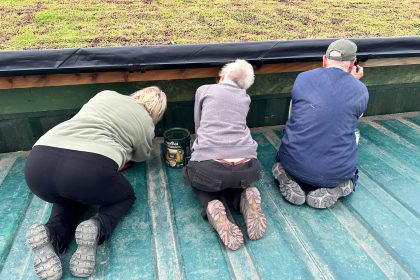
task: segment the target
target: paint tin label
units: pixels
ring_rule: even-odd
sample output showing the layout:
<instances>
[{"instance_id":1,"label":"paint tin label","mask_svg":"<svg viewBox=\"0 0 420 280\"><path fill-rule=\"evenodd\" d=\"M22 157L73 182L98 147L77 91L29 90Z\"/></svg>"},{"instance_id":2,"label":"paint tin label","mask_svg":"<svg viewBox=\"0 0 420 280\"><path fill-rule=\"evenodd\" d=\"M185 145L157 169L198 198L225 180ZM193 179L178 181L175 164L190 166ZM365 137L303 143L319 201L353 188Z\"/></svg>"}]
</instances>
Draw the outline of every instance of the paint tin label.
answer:
<instances>
[{"instance_id":1,"label":"paint tin label","mask_svg":"<svg viewBox=\"0 0 420 280\"><path fill-rule=\"evenodd\" d=\"M191 154L190 147L190 135L188 130L181 128L173 128L165 131L164 136L163 155L166 163L169 167L176 168L181 168L186 165Z\"/></svg>"}]
</instances>

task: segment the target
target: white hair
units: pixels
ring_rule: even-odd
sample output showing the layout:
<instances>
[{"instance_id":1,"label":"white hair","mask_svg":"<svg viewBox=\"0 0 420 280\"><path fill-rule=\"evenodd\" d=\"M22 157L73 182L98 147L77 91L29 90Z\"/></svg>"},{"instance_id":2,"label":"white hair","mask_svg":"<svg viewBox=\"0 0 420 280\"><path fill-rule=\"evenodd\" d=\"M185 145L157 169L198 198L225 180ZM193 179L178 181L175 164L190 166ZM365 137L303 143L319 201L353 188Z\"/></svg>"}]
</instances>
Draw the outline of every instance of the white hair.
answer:
<instances>
[{"instance_id":1,"label":"white hair","mask_svg":"<svg viewBox=\"0 0 420 280\"><path fill-rule=\"evenodd\" d=\"M246 61L238 58L235 62L229 63L223 66L223 67L219 73L219 77L224 77L224 79L232 80L241 88L247 90L254 82L254 74L253 67Z\"/></svg>"},{"instance_id":2,"label":"white hair","mask_svg":"<svg viewBox=\"0 0 420 280\"><path fill-rule=\"evenodd\" d=\"M131 95L138 103L143 105L151 117L155 126L162 117L166 109L167 105L167 99L165 93L161 89L156 86L150 86L135 92Z\"/></svg>"}]
</instances>

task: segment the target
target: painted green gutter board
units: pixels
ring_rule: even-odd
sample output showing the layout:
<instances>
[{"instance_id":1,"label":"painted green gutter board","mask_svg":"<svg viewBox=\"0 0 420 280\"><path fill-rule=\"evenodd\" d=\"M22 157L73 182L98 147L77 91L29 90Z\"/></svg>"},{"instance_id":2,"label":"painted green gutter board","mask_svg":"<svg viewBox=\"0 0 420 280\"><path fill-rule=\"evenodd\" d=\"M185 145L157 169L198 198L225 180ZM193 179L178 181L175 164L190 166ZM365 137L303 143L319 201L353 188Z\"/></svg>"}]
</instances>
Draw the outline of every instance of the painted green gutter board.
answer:
<instances>
[{"instance_id":1,"label":"painted green gutter board","mask_svg":"<svg viewBox=\"0 0 420 280\"><path fill-rule=\"evenodd\" d=\"M215 78L142 82L81 85L0 90L0 152L9 152L21 150L28 150L38 138L50 128L74 115L80 107L99 91L106 89L115 90L124 94L128 94L149 85L158 85L167 93L169 104L168 109L162 121L157 128L157 135L161 136L164 130L173 127L179 126L194 130L193 117L193 106L195 90L201 85L215 82ZM364 81L369 88L370 98L365 116L414 111L420 111L420 65L405 65L384 67L366 68ZM252 98L251 109L248 116L248 126L255 127L277 125L282 124L286 121L290 97L290 91L297 74L296 73L265 74L256 76L255 84L250 88L249 93Z\"/></svg>"},{"instance_id":2,"label":"painted green gutter board","mask_svg":"<svg viewBox=\"0 0 420 280\"><path fill-rule=\"evenodd\" d=\"M194 100L195 90L202 85L216 82L216 78L207 78L205 79L198 79L142 82L82 85L50 87L46 87L22 89L6 89L0 90L0 98L2 106L0 108L0 115L57 110L78 109L95 94L101 90L110 89L117 91L124 94L129 94L141 88L152 85L156 85L162 88L168 95L168 102L190 102ZM420 65L405 65L403 66L396 66L369 68L365 68L365 75L362 81L373 91L381 91L403 87L402 91L417 90L420 83ZM298 73L286 73L257 75L253 86L249 89L248 93L253 97L271 95L280 95L283 97L289 97L295 79Z\"/></svg>"},{"instance_id":3,"label":"painted green gutter board","mask_svg":"<svg viewBox=\"0 0 420 280\"><path fill-rule=\"evenodd\" d=\"M152 158L144 163L137 164L123 173L136 189L137 201L117 227L111 239L98 248L98 264L92 279L210 279L410 279L420 279L420 210L418 200L420 193L420 125L420 112L411 113L363 118L359 124L361 136L358 155L360 176L356 191L350 196L343 199L331 209L321 210L288 204L282 197L271 173L283 128L278 126L253 129L253 137L259 143L258 156L262 164L262 177L256 184L262 193L263 209L267 215L268 227L265 237L258 241L251 241L246 237L245 246L237 251L228 251L220 242L216 233L200 215L201 209L190 188L183 185L182 170L165 167L160 154L160 138L155 140ZM0 280L36 279L32 266L31 253L25 243L25 231L33 222L46 222L51 206L32 195L27 189L22 172L27 152L0 154L0 246ZM63 279L80 279L71 276L68 269L69 258L76 248L74 242L63 257L64 274ZM237 213L230 214L245 233L243 218Z\"/></svg>"}]
</instances>

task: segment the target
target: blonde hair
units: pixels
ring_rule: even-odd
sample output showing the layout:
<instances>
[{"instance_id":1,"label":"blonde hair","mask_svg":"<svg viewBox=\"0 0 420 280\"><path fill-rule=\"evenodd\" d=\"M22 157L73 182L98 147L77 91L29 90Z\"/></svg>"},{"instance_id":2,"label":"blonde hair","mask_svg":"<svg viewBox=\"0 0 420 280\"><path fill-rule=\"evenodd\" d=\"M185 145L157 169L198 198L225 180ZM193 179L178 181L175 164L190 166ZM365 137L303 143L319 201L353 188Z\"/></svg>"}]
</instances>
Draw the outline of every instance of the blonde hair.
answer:
<instances>
[{"instance_id":1,"label":"blonde hair","mask_svg":"<svg viewBox=\"0 0 420 280\"><path fill-rule=\"evenodd\" d=\"M156 86L150 86L135 92L131 95L138 103L143 105L151 117L155 125L162 117L166 109L167 105L167 101L165 93L161 89Z\"/></svg>"},{"instance_id":2,"label":"blonde hair","mask_svg":"<svg viewBox=\"0 0 420 280\"><path fill-rule=\"evenodd\" d=\"M254 82L254 74L253 67L246 61L238 58L235 62L229 63L224 66L219 73L219 77L224 77L224 79L232 80L241 88L247 90Z\"/></svg>"}]
</instances>

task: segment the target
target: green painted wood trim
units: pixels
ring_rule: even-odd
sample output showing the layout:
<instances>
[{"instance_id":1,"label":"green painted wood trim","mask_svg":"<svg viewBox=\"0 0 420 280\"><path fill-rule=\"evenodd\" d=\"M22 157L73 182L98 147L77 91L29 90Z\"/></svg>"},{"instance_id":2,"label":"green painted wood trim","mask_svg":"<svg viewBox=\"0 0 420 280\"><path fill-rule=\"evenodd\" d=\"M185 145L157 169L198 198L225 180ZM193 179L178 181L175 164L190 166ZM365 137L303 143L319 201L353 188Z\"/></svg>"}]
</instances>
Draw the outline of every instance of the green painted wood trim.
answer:
<instances>
[{"instance_id":1,"label":"green painted wood trim","mask_svg":"<svg viewBox=\"0 0 420 280\"><path fill-rule=\"evenodd\" d=\"M216 78L129 83L97 84L72 86L6 90L0 90L0 152L10 152L20 150L28 150L41 135L57 124L68 119L78 111L82 105L98 92L107 89L115 90L123 94L128 94L146 86L157 84L167 93L169 102L167 111L163 119L156 128L156 133L159 137L168 128L178 126L194 131L193 114L193 101L196 88L203 84L214 83ZM368 68L365 76L369 88L370 98L365 116L415 111L420 111L420 69L420 65L408 65L404 66ZM284 124L287 119L291 88L298 73L291 73L258 75L255 83L249 91L252 101L247 121L249 127L257 127Z\"/></svg>"},{"instance_id":2,"label":"green painted wood trim","mask_svg":"<svg viewBox=\"0 0 420 280\"><path fill-rule=\"evenodd\" d=\"M398 66L377 67L371 68L364 68L364 76L362 81L368 86L387 85L393 85L415 83L420 83L420 65L402 65Z\"/></svg>"},{"instance_id":3,"label":"green painted wood trim","mask_svg":"<svg viewBox=\"0 0 420 280\"><path fill-rule=\"evenodd\" d=\"M38 112L14 114L0 116L0 152L9 152L23 150L30 150L39 137L43 135L47 131L59 123L60 123L71 118L78 111L72 110L61 110L63 111L43 112Z\"/></svg>"},{"instance_id":4,"label":"green painted wood trim","mask_svg":"<svg viewBox=\"0 0 420 280\"><path fill-rule=\"evenodd\" d=\"M410 84L399 84L391 85L369 86L369 101L367 109L364 115L365 116L400 113L405 112L420 111L420 83L414 83Z\"/></svg>"},{"instance_id":5,"label":"green painted wood trim","mask_svg":"<svg viewBox=\"0 0 420 280\"><path fill-rule=\"evenodd\" d=\"M144 87L152 85L156 85L162 88L167 94L169 102L190 101L194 100L195 90L203 84L216 83L216 78L206 78L204 79L194 79L182 80L120 83L65 86L22 89L0 90L0 115L16 113L42 111L70 109L78 109L99 91L107 89L117 91L123 94L129 94ZM420 65L406 65L402 66L367 68L365 70L365 76L363 80L372 91L376 88L389 88L398 93L398 88L411 85L415 85L418 94L420 85ZM248 91L251 96L274 94L290 94L295 79L298 73L266 74L256 76L255 83ZM395 106L395 102L390 103ZM387 98L385 102L389 102Z\"/></svg>"}]
</instances>

